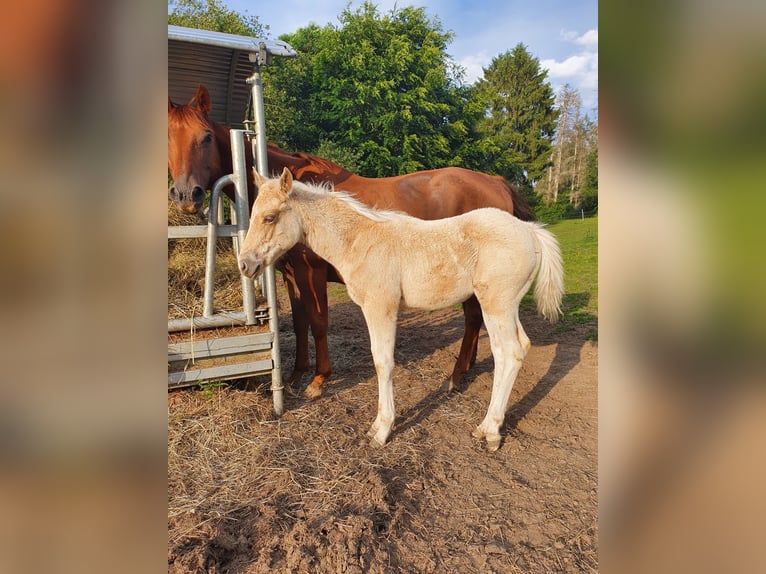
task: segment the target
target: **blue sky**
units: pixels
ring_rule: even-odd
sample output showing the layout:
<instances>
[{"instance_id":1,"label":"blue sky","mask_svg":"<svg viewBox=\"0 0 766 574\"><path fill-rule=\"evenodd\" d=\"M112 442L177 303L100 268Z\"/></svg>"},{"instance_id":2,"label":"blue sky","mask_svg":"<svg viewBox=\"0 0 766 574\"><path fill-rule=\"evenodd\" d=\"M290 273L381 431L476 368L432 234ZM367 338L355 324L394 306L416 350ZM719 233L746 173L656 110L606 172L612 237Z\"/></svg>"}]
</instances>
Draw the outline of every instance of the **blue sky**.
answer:
<instances>
[{"instance_id":1,"label":"blue sky","mask_svg":"<svg viewBox=\"0 0 766 574\"><path fill-rule=\"evenodd\" d=\"M382 15L394 8L408 6L425 7L429 17L438 17L445 30L451 30L456 35L447 50L454 60L466 69L466 82L471 83L482 76L482 67L487 67L493 58L512 49L521 41L549 72L550 83L556 90L566 82L579 91L583 101L583 111L593 117L597 116L598 24L598 0L404 0L373 0ZM313 22L320 26L328 24L339 25L338 18L349 0L278 0L270 2L257 2L253 0L223 0L224 4L242 14L257 16L261 23L270 27L269 36L273 38L292 32ZM351 6L352 11L362 4L362 0L352 0Z\"/></svg>"}]
</instances>

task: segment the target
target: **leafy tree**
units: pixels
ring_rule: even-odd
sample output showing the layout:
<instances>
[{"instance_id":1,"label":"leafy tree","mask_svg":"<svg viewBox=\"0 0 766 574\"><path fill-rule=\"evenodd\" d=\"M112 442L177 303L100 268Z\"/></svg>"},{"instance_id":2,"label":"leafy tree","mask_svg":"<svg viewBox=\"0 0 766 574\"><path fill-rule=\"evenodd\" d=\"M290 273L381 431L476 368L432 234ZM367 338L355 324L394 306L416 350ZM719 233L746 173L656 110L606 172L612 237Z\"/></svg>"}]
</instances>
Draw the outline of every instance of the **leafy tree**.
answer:
<instances>
[{"instance_id":1,"label":"leafy tree","mask_svg":"<svg viewBox=\"0 0 766 574\"><path fill-rule=\"evenodd\" d=\"M477 126L484 139L482 146L484 171L493 171L529 190L542 176L551 158L551 145L559 113L554 106L555 100L554 93L547 79L547 70L541 69L539 62L520 42L513 50L497 56L484 71L484 77L477 82L473 96L486 113Z\"/></svg>"},{"instance_id":2,"label":"leafy tree","mask_svg":"<svg viewBox=\"0 0 766 574\"><path fill-rule=\"evenodd\" d=\"M586 163L584 183L582 191L581 202L582 208L586 211L594 211L598 206L598 146L596 141L592 147L586 159Z\"/></svg>"},{"instance_id":3,"label":"leafy tree","mask_svg":"<svg viewBox=\"0 0 766 574\"><path fill-rule=\"evenodd\" d=\"M316 151L317 155L335 163L354 173L358 173L360 168L361 153L342 146L334 141L326 139L322 139Z\"/></svg>"},{"instance_id":4,"label":"leafy tree","mask_svg":"<svg viewBox=\"0 0 766 574\"><path fill-rule=\"evenodd\" d=\"M381 17L374 3L366 2L353 12L347 8L339 16L340 26L311 26L281 37L299 51L299 57L289 61L280 61L263 73L269 113L276 106L287 106L294 117L267 116L267 128L272 138L288 147L308 151L316 151L322 139L331 140L340 148L357 151L361 173L368 176L385 176L462 163L461 157L454 151L465 136L466 127L460 123L459 114L464 101L456 82L459 72L445 51L453 33L443 31L439 19L429 20L423 8L394 9Z\"/></svg>"},{"instance_id":5,"label":"leafy tree","mask_svg":"<svg viewBox=\"0 0 766 574\"><path fill-rule=\"evenodd\" d=\"M264 37L269 27L261 24L256 16L244 15L229 9L223 4L222 0L169 0L169 5L172 9L168 16L168 24L200 29L256 37Z\"/></svg>"}]
</instances>

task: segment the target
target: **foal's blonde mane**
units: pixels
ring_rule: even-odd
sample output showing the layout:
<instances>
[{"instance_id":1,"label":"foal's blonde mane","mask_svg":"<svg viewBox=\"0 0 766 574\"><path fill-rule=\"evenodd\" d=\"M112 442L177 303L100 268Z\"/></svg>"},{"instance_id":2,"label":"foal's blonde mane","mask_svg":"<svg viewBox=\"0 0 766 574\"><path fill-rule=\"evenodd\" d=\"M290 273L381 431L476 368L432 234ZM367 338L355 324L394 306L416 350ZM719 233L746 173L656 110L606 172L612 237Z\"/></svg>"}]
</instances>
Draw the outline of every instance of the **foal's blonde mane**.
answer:
<instances>
[{"instance_id":1,"label":"foal's blonde mane","mask_svg":"<svg viewBox=\"0 0 766 574\"><path fill-rule=\"evenodd\" d=\"M338 200L360 215L373 221L382 222L397 220L409 216L401 212L389 210L380 210L372 208L358 200L353 194L342 191L335 191L332 182L325 182L320 184L306 183L295 180L293 182L293 191L299 191L303 197L320 198L328 198L332 200Z\"/></svg>"}]
</instances>

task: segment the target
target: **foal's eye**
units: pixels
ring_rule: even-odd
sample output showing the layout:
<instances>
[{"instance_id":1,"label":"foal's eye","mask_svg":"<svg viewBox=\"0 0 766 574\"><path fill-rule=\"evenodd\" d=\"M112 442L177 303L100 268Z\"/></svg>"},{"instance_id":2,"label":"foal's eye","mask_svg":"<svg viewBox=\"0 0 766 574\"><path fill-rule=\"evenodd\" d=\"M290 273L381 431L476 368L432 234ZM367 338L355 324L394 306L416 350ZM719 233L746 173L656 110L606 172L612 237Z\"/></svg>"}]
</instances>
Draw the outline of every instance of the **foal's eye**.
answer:
<instances>
[{"instance_id":1,"label":"foal's eye","mask_svg":"<svg viewBox=\"0 0 766 574\"><path fill-rule=\"evenodd\" d=\"M212 142L213 138L213 137L212 133L207 133L202 140L202 144L204 145L208 145Z\"/></svg>"},{"instance_id":2,"label":"foal's eye","mask_svg":"<svg viewBox=\"0 0 766 574\"><path fill-rule=\"evenodd\" d=\"M272 214L268 215L263 216L263 223L266 224L273 224L277 221L277 216Z\"/></svg>"}]
</instances>

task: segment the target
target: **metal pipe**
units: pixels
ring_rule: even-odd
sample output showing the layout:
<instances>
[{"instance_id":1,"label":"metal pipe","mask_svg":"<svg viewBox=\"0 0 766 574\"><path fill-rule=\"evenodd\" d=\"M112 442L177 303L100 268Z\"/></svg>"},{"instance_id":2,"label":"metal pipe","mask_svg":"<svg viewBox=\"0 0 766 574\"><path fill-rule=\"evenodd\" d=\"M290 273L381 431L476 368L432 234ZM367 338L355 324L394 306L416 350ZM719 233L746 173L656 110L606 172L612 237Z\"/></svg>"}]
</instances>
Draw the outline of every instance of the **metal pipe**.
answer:
<instances>
[{"instance_id":1,"label":"metal pipe","mask_svg":"<svg viewBox=\"0 0 766 574\"><path fill-rule=\"evenodd\" d=\"M280 417L283 412L283 389L281 369L281 356L278 332L278 309L276 291L275 272L272 264L264 270L263 279L261 285L266 294L268 307L270 312L269 323L269 331L273 334L272 355L273 364L271 389L275 414ZM268 177L268 167L267 144L262 81L259 63L255 61L253 73L247 80L251 85L254 118L255 136L255 142L253 151L254 163L262 176Z\"/></svg>"},{"instance_id":2,"label":"metal pipe","mask_svg":"<svg viewBox=\"0 0 766 574\"><path fill-rule=\"evenodd\" d=\"M271 265L264 270L265 281L263 283L266 288L266 293L269 312L269 329L273 336L272 347L272 360L273 360L271 389L273 397L274 411L277 416L281 416L283 412L283 389L281 369L281 355L278 328L278 307L277 300L274 267Z\"/></svg>"},{"instance_id":3,"label":"metal pipe","mask_svg":"<svg viewBox=\"0 0 766 574\"><path fill-rule=\"evenodd\" d=\"M208 230L207 224L203 225L194 225L168 226L168 239L206 238ZM216 232L218 238L225 237L231 237L236 236L236 227L232 225L218 225Z\"/></svg>"},{"instance_id":4,"label":"metal pipe","mask_svg":"<svg viewBox=\"0 0 766 574\"><path fill-rule=\"evenodd\" d=\"M260 66L255 62L253 74L246 80L251 86L254 120L255 140L253 146L253 150L254 164L257 168L259 173L265 177L269 176L265 117L263 95L263 85L260 72Z\"/></svg>"},{"instance_id":5,"label":"metal pipe","mask_svg":"<svg viewBox=\"0 0 766 574\"><path fill-rule=\"evenodd\" d=\"M245 313L241 312L235 313L223 313L210 317L192 317L173 319L168 321L168 332L174 332L191 331L193 328L200 329L220 327L231 327L245 324L246 318Z\"/></svg>"},{"instance_id":6,"label":"metal pipe","mask_svg":"<svg viewBox=\"0 0 766 574\"><path fill-rule=\"evenodd\" d=\"M236 212L238 245L239 249L244 243L249 226L248 177L246 169L246 163L244 141L244 130L238 130L232 129L230 133L235 191L235 202ZM242 275L241 279L243 298L243 306L248 318L248 325L255 324L255 296L253 281Z\"/></svg>"},{"instance_id":7,"label":"metal pipe","mask_svg":"<svg viewBox=\"0 0 766 574\"><path fill-rule=\"evenodd\" d=\"M212 317L214 313L213 306L215 263L217 236L217 230L219 223L219 208L222 188L234 182L234 178L231 174L223 176L216 181L211 191L211 195L209 205L207 235L206 254L206 259L203 294L203 317L208 318Z\"/></svg>"}]
</instances>

